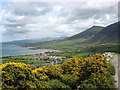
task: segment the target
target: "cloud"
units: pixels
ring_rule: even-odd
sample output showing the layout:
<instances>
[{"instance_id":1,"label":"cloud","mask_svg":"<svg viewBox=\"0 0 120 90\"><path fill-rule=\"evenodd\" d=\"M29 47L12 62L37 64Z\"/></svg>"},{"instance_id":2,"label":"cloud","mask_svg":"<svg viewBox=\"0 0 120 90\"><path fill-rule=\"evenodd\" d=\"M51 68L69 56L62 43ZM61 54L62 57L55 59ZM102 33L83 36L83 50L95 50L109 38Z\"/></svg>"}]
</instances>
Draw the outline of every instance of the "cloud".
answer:
<instances>
[{"instance_id":1,"label":"cloud","mask_svg":"<svg viewBox=\"0 0 120 90\"><path fill-rule=\"evenodd\" d=\"M104 2L89 2L91 1L87 2L81 3L81 6L79 3L75 4L70 2L68 4L70 5L66 5L67 9L63 9L63 13L62 11L61 16L63 16L67 18L68 20L68 21L72 22L71 21L79 19L86 19L93 18L97 19L102 18L107 14L114 15L112 14L116 15L118 10L117 2L106 2L108 3ZM72 7L74 8L71 8ZM70 8L72 9L69 9Z\"/></svg>"},{"instance_id":2,"label":"cloud","mask_svg":"<svg viewBox=\"0 0 120 90\"><path fill-rule=\"evenodd\" d=\"M38 16L43 15L47 13L52 10L52 8L49 4L44 2L40 3L34 2L27 2L21 3L17 2L13 2L11 5L12 11L14 14L19 15L32 16Z\"/></svg>"},{"instance_id":3,"label":"cloud","mask_svg":"<svg viewBox=\"0 0 120 90\"><path fill-rule=\"evenodd\" d=\"M0 20L2 21L0 24L0 33L2 33L3 37L3 41L8 41L22 39L26 39L41 38L50 36L54 37L61 36L71 36L85 30L86 29L94 25L106 26L117 21L118 17L117 12L118 9L117 2L112 2L112 1L107 3L105 2L97 2L93 0L91 1L93 2L88 1L82 2L7 2L5 6L5 2L4 4L4 8L0 9ZM6 9L5 7L6 5Z\"/></svg>"}]
</instances>

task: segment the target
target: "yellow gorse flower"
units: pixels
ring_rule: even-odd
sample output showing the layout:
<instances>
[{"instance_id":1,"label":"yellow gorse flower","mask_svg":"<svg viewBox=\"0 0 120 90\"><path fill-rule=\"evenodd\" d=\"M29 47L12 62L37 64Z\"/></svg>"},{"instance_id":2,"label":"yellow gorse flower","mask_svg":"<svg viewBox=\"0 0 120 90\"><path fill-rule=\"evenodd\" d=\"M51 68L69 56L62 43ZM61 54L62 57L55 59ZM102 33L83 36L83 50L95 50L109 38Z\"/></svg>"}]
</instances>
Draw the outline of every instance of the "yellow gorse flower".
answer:
<instances>
[{"instance_id":1,"label":"yellow gorse flower","mask_svg":"<svg viewBox=\"0 0 120 90\"><path fill-rule=\"evenodd\" d=\"M26 69L31 69L31 66L29 64L21 63L10 62L8 63L7 63L0 65L0 69L2 69L9 65L11 65L11 68L13 66L20 67Z\"/></svg>"},{"instance_id":2,"label":"yellow gorse flower","mask_svg":"<svg viewBox=\"0 0 120 90\"><path fill-rule=\"evenodd\" d=\"M79 80L79 82L83 81L87 83L88 83L88 81L92 83L97 86L97 84L100 85L102 81L104 86L104 84L110 87L109 82L109 80L105 79L111 76L109 69L111 64L108 62L107 61L105 56L98 54L96 54L91 57L85 58L80 58L74 57L70 59L59 65L53 65L40 67L33 70L30 65L23 63L17 63L11 62L0 65L0 70L2 70L2 72L0 73L4 78L4 80L2 82L2 86L6 88L13 88L17 89L17 87L11 85L11 81L12 83L16 82L16 78L21 81L18 81L17 82L19 86L25 84L25 87L27 87L31 89L38 87L36 83L35 85L34 82L43 82L41 86L43 88L45 88L44 82L48 82L53 79L63 80L62 81L62 82L66 81L67 83L68 81L70 85L74 83L75 81ZM68 77L72 77L73 78L68 78ZM7 85L6 83L7 81Z\"/></svg>"}]
</instances>

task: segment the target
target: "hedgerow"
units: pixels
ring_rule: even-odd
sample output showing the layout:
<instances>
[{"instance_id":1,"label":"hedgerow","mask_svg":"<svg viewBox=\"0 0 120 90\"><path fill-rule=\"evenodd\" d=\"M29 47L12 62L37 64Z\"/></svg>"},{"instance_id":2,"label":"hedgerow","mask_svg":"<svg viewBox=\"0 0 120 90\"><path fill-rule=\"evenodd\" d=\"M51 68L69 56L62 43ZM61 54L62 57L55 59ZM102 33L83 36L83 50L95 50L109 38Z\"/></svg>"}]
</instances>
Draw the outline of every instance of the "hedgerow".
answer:
<instances>
[{"instance_id":1,"label":"hedgerow","mask_svg":"<svg viewBox=\"0 0 120 90\"><path fill-rule=\"evenodd\" d=\"M1 72L2 88L3 90L10 89L26 89L24 90L31 89L49 88L53 89L64 88L70 89L85 88L115 88L115 81L113 77L114 73L115 75L115 70L111 63L107 61L105 56L98 54L96 54L91 57L85 58L78 58L74 57L70 59L59 65L55 65L45 66L34 69L30 65L23 63L17 63L11 62L2 64L0 67L0 69L3 71Z\"/></svg>"}]
</instances>

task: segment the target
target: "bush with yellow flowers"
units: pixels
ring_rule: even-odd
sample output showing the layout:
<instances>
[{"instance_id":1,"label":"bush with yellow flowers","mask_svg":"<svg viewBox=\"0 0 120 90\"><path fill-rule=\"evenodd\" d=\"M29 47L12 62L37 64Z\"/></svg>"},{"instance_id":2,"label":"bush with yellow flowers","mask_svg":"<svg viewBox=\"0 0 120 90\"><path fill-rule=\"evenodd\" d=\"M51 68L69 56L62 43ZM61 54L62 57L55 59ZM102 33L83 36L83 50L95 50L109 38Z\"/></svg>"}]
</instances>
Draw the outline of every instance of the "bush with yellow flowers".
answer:
<instances>
[{"instance_id":1,"label":"bush with yellow flowers","mask_svg":"<svg viewBox=\"0 0 120 90\"><path fill-rule=\"evenodd\" d=\"M61 67L64 71L63 73L67 74L76 75L79 77L79 83L78 83L80 88L85 88L85 85L87 89L89 85L89 89L92 85L92 87L101 88L115 88L114 82L115 84L115 82L112 75L115 73L111 73L115 71L114 70L112 67L112 71L109 69L111 69L111 65L110 62L108 62L104 56L99 54L96 54L91 57L85 58L78 58L74 57L67 61L62 64Z\"/></svg>"},{"instance_id":2,"label":"bush with yellow flowers","mask_svg":"<svg viewBox=\"0 0 120 90\"><path fill-rule=\"evenodd\" d=\"M35 76L36 78L42 81L44 81L49 80L49 79L45 72L46 72L42 67L40 68L38 68L34 70L32 70L32 72Z\"/></svg>"},{"instance_id":3,"label":"bush with yellow flowers","mask_svg":"<svg viewBox=\"0 0 120 90\"><path fill-rule=\"evenodd\" d=\"M67 85L59 80L57 79L52 79L52 80L41 82L40 82L39 86L40 90L43 89L48 89L55 90L59 90L60 88L60 90L64 89L67 90L71 90L71 87L68 85Z\"/></svg>"},{"instance_id":4,"label":"bush with yellow flowers","mask_svg":"<svg viewBox=\"0 0 120 90\"><path fill-rule=\"evenodd\" d=\"M72 88L74 89L76 86L79 80L79 77L75 75L67 74L63 74L65 75L61 75L61 77L60 81L66 84L67 85L68 85Z\"/></svg>"},{"instance_id":5,"label":"bush with yellow flowers","mask_svg":"<svg viewBox=\"0 0 120 90\"><path fill-rule=\"evenodd\" d=\"M13 89L11 90L16 89L30 89L37 88L37 85L38 81L35 77L35 76L32 72L31 66L27 64L23 63L18 63L10 62L8 63L2 64L0 68L2 71L1 73L2 77L2 89Z\"/></svg>"},{"instance_id":6,"label":"bush with yellow flowers","mask_svg":"<svg viewBox=\"0 0 120 90\"><path fill-rule=\"evenodd\" d=\"M114 68L109 61L107 61L105 56L98 54L96 54L92 56L87 58L78 58L74 57L70 59L59 65L55 65L45 66L34 69L29 65L24 63L16 63L12 62L6 63L1 65L0 68L3 71L1 72L2 78L2 88L3 90L10 89L24 89L26 90L46 88L56 89L63 88L69 89L88 88L95 88L99 89L106 88L115 88L115 81L113 77L114 73L115 75L115 70Z\"/></svg>"},{"instance_id":7,"label":"bush with yellow flowers","mask_svg":"<svg viewBox=\"0 0 120 90\"><path fill-rule=\"evenodd\" d=\"M58 79L62 73L64 71L58 66L60 65L52 65L48 66L44 66L36 69L32 71L36 76L37 78L44 81L45 80L49 80L58 78L56 79Z\"/></svg>"}]
</instances>

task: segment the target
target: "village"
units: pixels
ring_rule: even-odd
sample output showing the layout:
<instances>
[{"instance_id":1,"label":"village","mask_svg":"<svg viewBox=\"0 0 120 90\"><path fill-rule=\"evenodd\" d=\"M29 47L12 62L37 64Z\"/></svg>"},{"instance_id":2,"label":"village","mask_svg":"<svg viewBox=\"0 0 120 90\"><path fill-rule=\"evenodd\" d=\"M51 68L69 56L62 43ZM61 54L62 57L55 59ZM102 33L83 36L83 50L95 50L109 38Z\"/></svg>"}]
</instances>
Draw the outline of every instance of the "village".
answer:
<instances>
[{"instance_id":1,"label":"village","mask_svg":"<svg viewBox=\"0 0 120 90\"><path fill-rule=\"evenodd\" d=\"M63 63L64 61L63 59L66 59L66 57L62 57L62 56L49 56L48 54L45 54L45 53L40 53L37 57L30 57L29 60L32 60L32 61L35 60L34 64L36 62L38 62L38 60L41 60L39 62L43 63L42 65L56 65L57 64ZM39 64L35 64L34 66L38 66ZM37 60L37 61L36 60ZM33 66L33 65L32 66Z\"/></svg>"},{"instance_id":2,"label":"village","mask_svg":"<svg viewBox=\"0 0 120 90\"><path fill-rule=\"evenodd\" d=\"M32 60L32 61L35 60L34 62L35 63L35 62L38 62L38 60L40 60L39 62L43 63L43 64L41 64L42 65L48 66L48 65L57 65L57 64L60 64L64 62L64 59L66 59L66 57L62 57L62 56L51 56L51 55L49 56L49 54L46 54L46 53L41 53L37 57L30 57L29 60ZM111 52L106 52L102 54L102 55L107 57L107 60L111 60L112 59L112 53ZM32 66L37 66L40 65L39 63L34 65L32 64ZM36 60L37 60L37 61Z\"/></svg>"}]
</instances>

